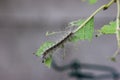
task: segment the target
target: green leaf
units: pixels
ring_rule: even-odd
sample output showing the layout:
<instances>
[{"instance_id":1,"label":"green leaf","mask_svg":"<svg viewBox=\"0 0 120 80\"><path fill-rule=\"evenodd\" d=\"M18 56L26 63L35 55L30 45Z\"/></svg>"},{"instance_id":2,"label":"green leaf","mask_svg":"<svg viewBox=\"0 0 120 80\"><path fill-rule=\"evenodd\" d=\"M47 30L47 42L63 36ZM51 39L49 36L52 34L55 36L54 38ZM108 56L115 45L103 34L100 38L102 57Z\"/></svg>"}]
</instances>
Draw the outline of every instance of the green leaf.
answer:
<instances>
[{"instance_id":1,"label":"green leaf","mask_svg":"<svg viewBox=\"0 0 120 80\"><path fill-rule=\"evenodd\" d=\"M94 18L91 18L84 26L71 37L70 41L75 42L73 41L86 40L91 40L93 38L94 28ZM78 20L74 25L74 26L78 26L78 27L86 20Z\"/></svg>"},{"instance_id":2,"label":"green leaf","mask_svg":"<svg viewBox=\"0 0 120 80\"><path fill-rule=\"evenodd\" d=\"M44 64L49 68L51 67L52 59L53 58L49 57L45 60Z\"/></svg>"},{"instance_id":3,"label":"green leaf","mask_svg":"<svg viewBox=\"0 0 120 80\"><path fill-rule=\"evenodd\" d=\"M72 27L76 26L77 27L81 25L85 20L81 19L80 20L74 21L69 23L70 26ZM71 42L75 42L79 41L79 36L75 36L77 35L75 34L68 40Z\"/></svg>"},{"instance_id":4,"label":"green leaf","mask_svg":"<svg viewBox=\"0 0 120 80\"><path fill-rule=\"evenodd\" d=\"M37 50L35 54L36 56L40 56L49 48L55 44L52 42L45 42L45 43L41 45L39 49Z\"/></svg>"},{"instance_id":5,"label":"green leaf","mask_svg":"<svg viewBox=\"0 0 120 80\"><path fill-rule=\"evenodd\" d=\"M103 26L99 31L100 33L105 34L115 34L116 30L116 21L112 21L108 24Z\"/></svg>"},{"instance_id":6,"label":"green leaf","mask_svg":"<svg viewBox=\"0 0 120 80\"><path fill-rule=\"evenodd\" d=\"M88 3L90 4L94 4L99 0L86 0L89 2ZM85 0L81 0L84 1L82 2L87 1Z\"/></svg>"},{"instance_id":7,"label":"green leaf","mask_svg":"<svg viewBox=\"0 0 120 80\"><path fill-rule=\"evenodd\" d=\"M96 0L89 0L88 1L90 4L94 4L98 1Z\"/></svg>"}]
</instances>

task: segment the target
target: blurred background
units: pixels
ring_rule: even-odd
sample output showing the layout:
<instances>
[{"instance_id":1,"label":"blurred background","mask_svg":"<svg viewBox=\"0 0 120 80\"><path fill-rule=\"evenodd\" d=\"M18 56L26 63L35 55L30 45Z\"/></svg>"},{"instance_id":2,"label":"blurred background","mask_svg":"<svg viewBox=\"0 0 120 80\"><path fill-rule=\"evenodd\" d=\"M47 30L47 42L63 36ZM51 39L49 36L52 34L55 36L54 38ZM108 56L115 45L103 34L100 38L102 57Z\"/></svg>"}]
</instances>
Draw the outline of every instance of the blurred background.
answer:
<instances>
[{"instance_id":1,"label":"blurred background","mask_svg":"<svg viewBox=\"0 0 120 80\"><path fill-rule=\"evenodd\" d=\"M38 49L40 45L46 41L51 39L56 40L60 39L61 34L57 34L56 36L46 37L45 35L46 31L59 31L64 30L68 23L72 21L85 18L85 19L99 7L104 4L109 2L109 0L98 0L98 1L95 5L91 5L86 2L82 2L81 0L0 0L0 80L77 80L72 78L72 79L67 76L68 72L63 72L59 73L52 69L47 68L43 63L42 65L40 58L38 58L32 54L34 52ZM120 72L120 59L118 55L117 60L117 62L113 62L109 60L109 57L113 55L117 48L117 44L116 37L115 35L109 35L107 37L106 35L96 38L96 37L91 41L80 41L76 43L71 43L66 45L65 48L66 55L64 61L61 57L63 50L56 51L57 55L55 55L56 61L59 65L68 64L72 61L76 59L81 63L85 63L108 66L113 68ZM113 4L108 10L99 12L95 17L95 29L98 29L103 26L101 25L108 24L110 20L114 20L116 16L116 4ZM96 74L98 73L97 71Z\"/></svg>"}]
</instances>

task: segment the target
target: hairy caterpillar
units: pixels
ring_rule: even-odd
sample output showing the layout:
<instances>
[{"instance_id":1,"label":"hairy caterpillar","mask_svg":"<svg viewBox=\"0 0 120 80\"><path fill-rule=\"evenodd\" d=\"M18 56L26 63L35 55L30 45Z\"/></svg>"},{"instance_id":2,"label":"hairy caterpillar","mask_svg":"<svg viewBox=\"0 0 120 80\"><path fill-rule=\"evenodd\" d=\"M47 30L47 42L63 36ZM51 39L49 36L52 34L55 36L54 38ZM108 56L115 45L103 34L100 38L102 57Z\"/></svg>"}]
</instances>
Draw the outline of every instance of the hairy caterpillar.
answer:
<instances>
[{"instance_id":1,"label":"hairy caterpillar","mask_svg":"<svg viewBox=\"0 0 120 80\"><path fill-rule=\"evenodd\" d=\"M50 57L52 52L58 48L64 46L64 43L70 40L70 39L73 34L72 32L69 32L64 38L59 41L54 45L46 50L42 55L42 62L43 64L45 60L49 57Z\"/></svg>"}]
</instances>

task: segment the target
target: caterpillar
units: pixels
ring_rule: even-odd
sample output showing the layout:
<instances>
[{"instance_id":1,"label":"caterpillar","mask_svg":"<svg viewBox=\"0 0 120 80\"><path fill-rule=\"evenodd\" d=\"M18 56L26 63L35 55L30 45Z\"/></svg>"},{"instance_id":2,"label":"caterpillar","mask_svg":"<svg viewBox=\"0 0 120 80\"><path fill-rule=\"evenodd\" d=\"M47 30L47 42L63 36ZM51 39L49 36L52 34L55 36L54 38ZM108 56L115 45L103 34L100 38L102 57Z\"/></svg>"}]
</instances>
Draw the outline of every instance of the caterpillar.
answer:
<instances>
[{"instance_id":1,"label":"caterpillar","mask_svg":"<svg viewBox=\"0 0 120 80\"><path fill-rule=\"evenodd\" d=\"M70 39L73 34L73 32L69 32L64 38L59 41L54 45L46 50L45 51L42 55L42 63L44 63L47 58L50 57L52 52L54 51L58 48L64 46L64 43L70 40Z\"/></svg>"}]
</instances>

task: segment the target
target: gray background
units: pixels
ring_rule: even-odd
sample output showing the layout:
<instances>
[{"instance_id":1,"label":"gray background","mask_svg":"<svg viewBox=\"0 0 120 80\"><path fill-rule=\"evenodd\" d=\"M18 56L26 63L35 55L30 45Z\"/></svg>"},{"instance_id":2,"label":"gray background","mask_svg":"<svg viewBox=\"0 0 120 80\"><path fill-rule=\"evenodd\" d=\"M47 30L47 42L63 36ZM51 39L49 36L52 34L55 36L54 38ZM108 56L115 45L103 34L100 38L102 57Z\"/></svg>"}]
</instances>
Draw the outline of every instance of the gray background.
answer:
<instances>
[{"instance_id":1,"label":"gray background","mask_svg":"<svg viewBox=\"0 0 120 80\"><path fill-rule=\"evenodd\" d=\"M85 2L81 2L81 0L0 0L0 80L74 80L76 79L71 79L67 76L67 72L64 72L60 73L46 67L45 66L45 65L41 63L39 58L35 57L32 53L36 51L42 43L48 40L50 38L45 36L46 31L58 31L63 30L67 26L68 22L82 18L86 18L100 6L110 1L108 0L100 0L94 5L89 5L89 4ZM105 36L106 35L97 38L94 38L91 42L87 41L81 41L77 43L72 44L72 43L66 45L65 50L66 48L66 55L64 61L61 57L61 54L58 54L60 52L62 53L63 50L57 51L56 60L59 64L68 64L73 60L78 59L81 63L99 64L113 67L114 68L119 71L120 71L119 67L120 65L120 59L118 55L117 59L117 63L112 62L108 59L111 55L112 56L116 49L117 43L115 35L111 35ZM116 4L114 4L106 11L102 11L95 16L95 29L99 29L102 25L106 24L110 21L115 19L116 13ZM61 34L56 35L58 36L50 36L55 40L59 38Z\"/></svg>"}]
</instances>

